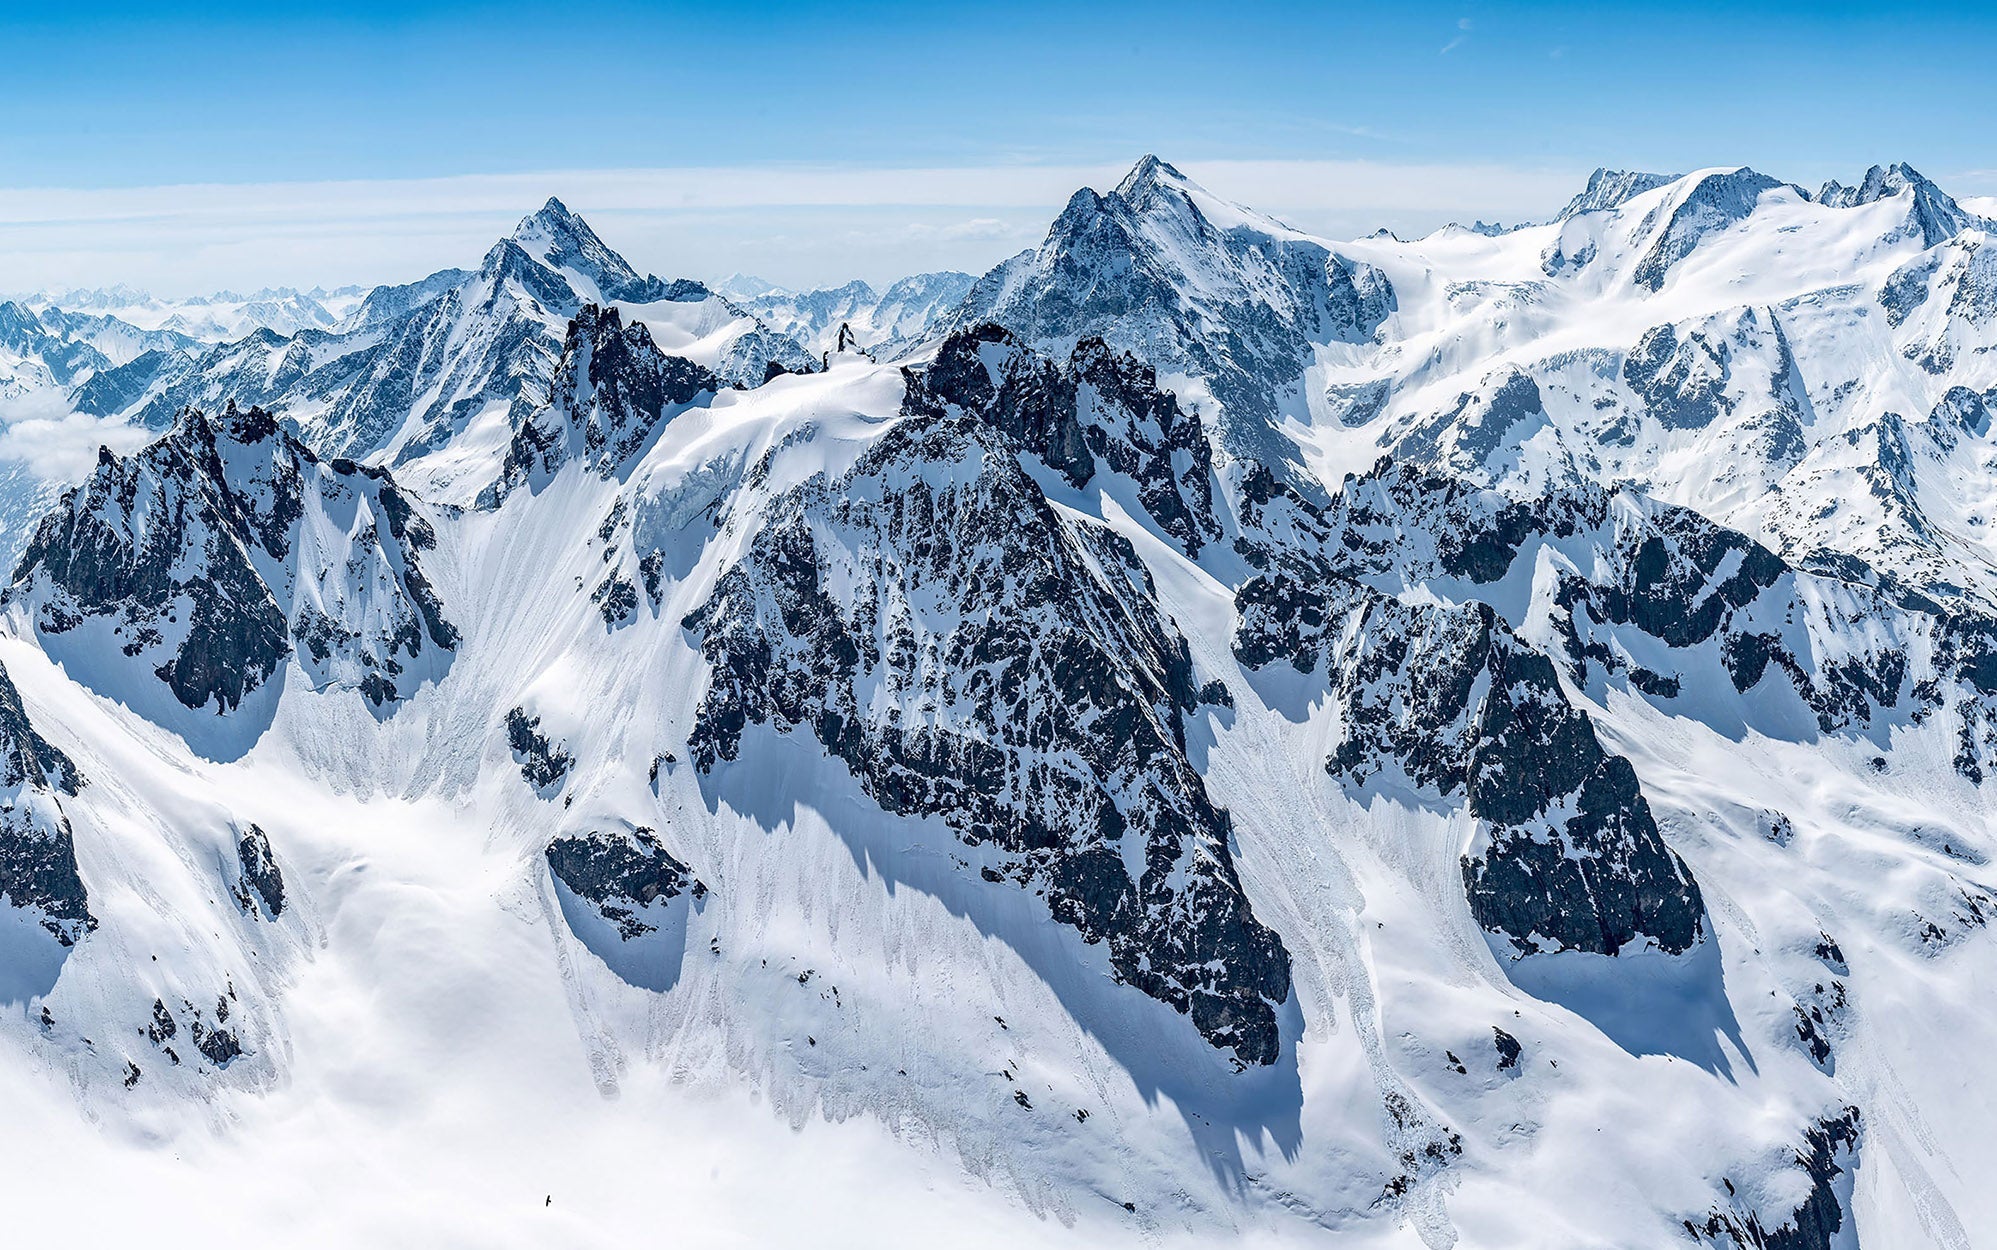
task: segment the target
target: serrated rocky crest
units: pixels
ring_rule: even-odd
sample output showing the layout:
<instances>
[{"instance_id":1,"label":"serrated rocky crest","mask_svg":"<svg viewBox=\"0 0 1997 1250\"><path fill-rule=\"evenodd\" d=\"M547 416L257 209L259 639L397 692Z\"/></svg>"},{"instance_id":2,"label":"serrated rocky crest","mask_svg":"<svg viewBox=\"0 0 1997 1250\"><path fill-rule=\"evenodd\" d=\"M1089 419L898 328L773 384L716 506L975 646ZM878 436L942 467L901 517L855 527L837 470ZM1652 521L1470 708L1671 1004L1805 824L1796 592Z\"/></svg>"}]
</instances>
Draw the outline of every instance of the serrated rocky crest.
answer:
<instances>
[{"instance_id":1,"label":"serrated rocky crest","mask_svg":"<svg viewBox=\"0 0 1997 1250\"><path fill-rule=\"evenodd\" d=\"M94 471L42 521L21 560L6 597L53 650L63 650L66 636L106 652L136 679L157 678L186 708L232 711L258 690L293 656L313 683L355 689L377 707L401 698L445 668L459 638L422 566L422 554L436 544L432 523L383 470L318 457L264 410L230 408L214 417L189 409L169 433L132 457L103 452Z\"/></svg>"},{"instance_id":2,"label":"serrated rocky crest","mask_svg":"<svg viewBox=\"0 0 1997 1250\"><path fill-rule=\"evenodd\" d=\"M770 501L756 538L685 625L699 640L713 673L690 739L696 765L710 771L737 757L750 725L811 732L889 813L938 816L981 853L986 881L1043 893L1053 919L1104 945L1117 978L1187 1014L1207 1041L1257 1065L1274 1062L1281 1045L1274 1009L1289 997L1288 955L1243 898L1228 846L1228 824L1186 756L1181 717L1196 705L1185 641L1156 608L1148 575L1120 536L1058 515L1017 463L1014 446L970 416L905 417L837 479L817 478Z\"/></svg>"},{"instance_id":3,"label":"serrated rocky crest","mask_svg":"<svg viewBox=\"0 0 1997 1250\"><path fill-rule=\"evenodd\" d=\"M539 490L566 464L578 460L599 477L612 477L638 453L673 414L715 393L723 384L714 373L689 361L661 352L643 323L625 324L616 308L585 305L569 323L561 357L549 387L549 402L517 425L508 447L497 483L487 493L486 502L495 504L520 485Z\"/></svg>"}]
</instances>

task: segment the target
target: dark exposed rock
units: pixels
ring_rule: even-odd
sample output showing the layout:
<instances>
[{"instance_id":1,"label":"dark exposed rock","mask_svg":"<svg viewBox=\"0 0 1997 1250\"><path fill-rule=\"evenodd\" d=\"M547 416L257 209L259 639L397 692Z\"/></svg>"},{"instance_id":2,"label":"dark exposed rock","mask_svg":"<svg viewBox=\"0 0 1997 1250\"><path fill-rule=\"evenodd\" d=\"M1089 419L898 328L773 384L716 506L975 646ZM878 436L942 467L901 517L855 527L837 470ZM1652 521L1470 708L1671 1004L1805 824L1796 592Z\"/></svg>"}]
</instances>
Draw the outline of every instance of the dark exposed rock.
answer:
<instances>
[{"instance_id":1,"label":"dark exposed rock","mask_svg":"<svg viewBox=\"0 0 1997 1250\"><path fill-rule=\"evenodd\" d=\"M1206 194L1168 164L1148 155L1106 196L1084 188L1071 198L1039 247L999 266L973 286L957 317L959 329L987 320L1002 324L1036 348L1058 352L1094 336L1163 370L1202 378L1222 409L1217 436L1232 455L1274 466L1285 478L1302 474L1298 449L1276 428L1281 401L1299 385L1316 344L1369 342L1397 305L1393 287L1382 272L1271 223L1210 219Z\"/></svg>"},{"instance_id":2,"label":"dark exposed rock","mask_svg":"<svg viewBox=\"0 0 1997 1250\"><path fill-rule=\"evenodd\" d=\"M1785 184L1746 168L1709 174L1696 181L1684 195L1671 197L1646 218L1639 232L1656 240L1631 274L1636 284L1650 291L1660 290L1671 269L1709 237L1745 220L1756 208L1763 194Z\"/></svg>"},{"instance_id":3,"label":"dark exposed rock","mask_svg":"<svg viewBox=\"0 0 1997 1250\"><path fill-rule=\"evenodd\" d=\"M1770 309L1745 307L1714 315L1696 323L1657 326L1646 332L1624 361L1621 375L1651 417L1667 430L1700 430L1733 420L1740 425L1734 439L1736 450L1753 450L1760 460L1773 464L1794 463L1807 449L1802 427L1812 418L1807 391L1778 316Z\"/></svg>"},{"instance_id":4,"label":"dark exposed rock","mask_svg":"<svg viewBox=\"0 0 1997 1250\"><path fill-rule=\"evenodd\" d=\"M152 1011L150 1024L145 1030L146 1036L156 1045L160 1045L167 1039L176 1037L178 1033L178 1025L172 1014L161 999L156 998Z\"/></svg>"},{"instance_id":5,"label":"dark exposed rock","mask_svg":"<svg viewBox=\"0 0 1997 1250\"><path fill-rule=\"evenodd\" d=\"M636 827L625 833L594 832L578 836L560 836L547 846L546 857L553 875L579 897L593 905L627 941L653 931L657 927L640 918L640 913L654 904L688 894L698 901L709 892L685 865L668 853L650 828Z\"/></svg>"},{"instance_id":6,"label":"dark exposed rock","mask_svg":"<svg viewBox=\"0 0 1997 1250\"><path fill-rule=\"evenodd\" d=\"M547 792L559 787L573 764L573 759L568 752L538 732L540 717L529 717L522 708L515 707L507 712L505 722L509 746L514 759L528 783L538 791Z\"/></svg>"},{"instance_id":7,"label":"dark exposed rock","mask_svg":"<svg viewBox=\"0 0 1997 1250\"><path fill-rule=\"evenodd\" d=\"M1497 1068L1501 1071L1516 1069L1523 1050L1516 1038L1502 1029L1494 1026L1494 1042L1498 1056Z\"/></svg>"},{"instance_id":8,"label":"dark exposed rock","mask_svg":"<svg viewBox=\"0 0 1997 1250\"><path fill-rule=\"evenodd\" d=\"M1717 1245L1729 1244L1736 1250L1833 1250L1847 1215L1837 1197L1834 1181L1852 1162L1859 1143L1859 1110L1847 1106L1839 1116L1820 1120L1807 1131L1802 1146L1795 1153L1793 1165L1806 1174L1810 1187L1804 1200L1778 1227L1767 1228L1756 1211L1715 1208L1703 1222L1685 1221L1686 1232Z\"/></svg>"},{"instance_id":9,"label":"dark exposed rock","mask_svg":"<svg viewBox=\"0 0 1997 1250\"><path fill-rule=\"evenodd\" d=\"M975 417L1006 436L1080 489L1102 469L1121 474L1135 483L1140 504L1192 556L1220 533L1213 500L1211 450L1198 415L1184 412L1171 392L1159 389L1154 370L1130 356L1110 350L1100 339L1086 338L1074 348L1065 367L1023 346L1016 336L995 324L983 323L946 337L931 365L906 372L905 415L940 416L953 409Z\"/></svg>"},{"instance_id":10,"label":"dark exposed rock","mask_svg":"<svg viewBox=\"0 0 1997 1250\"><path fill-rule=\"evenodd\" d=\"M227 1067L230 1062L245 1053L233 1031L225 1028L208 1028L198 1018L191 1027L196 1046L202 1055L217 1067Z\"/></svg>"},{"instance_id":11,"label":"dark exposed rock","mask_svg":"<svg viewBox=\"0 0 1997 1250\"><path fill-rule=\"evenodd\" d=\"M1185 754L1181 716L1197 704L1186 643L1157 610L1149 577L1126 541L1100 528L1062 518L1019 466L1012 445L980 419L906 416L837 480L814 479L776 499L746 553L684 624L697 635L714 674L689 744L701 770L735 758L747 726L808 727L886 811L942 816L967 844L990 848L981 874L1042 892L1055 919L1104 944L1117 977L1185 1013L1208 1040L1252 1063L1272 1063L1280 1046L1273 1007L1289 997L1288 960L1279 940L1250 913L1228 852L1228 826Z\"/></svg>"},{"instance_id":12,"label":"dark exposed rock","mask_svg":"<svg viewBox=\"0 0 1997 1250\"><path fill-rule=\"evenodd\" d=\"M1426 419L1396 443L1395 457L1449 469L1453 474L1475 478L1484 476L1499 454L1545 421L1543 398L1535 380L1516 367L1508 366L1481 379L1476 389L1459 395L1453 406Z\"/></svg>"},{"instance_id":13,"label":"dark exposed rock","mask_svg":"<svg viewBox=\"0 0 1997 1250\"><path fill-rule=\"evenodd\" d=\"M1815 198L1829 207L1846 208L1874 203L1886 198L1907 195L1909 202L1906 234L1919 239L1924 247L1931 248L1968 229L1987 228L1989 223L1967 211L1931 181L1903 162L1885 167L1875 165L1869 168L1858 186L1848 188L1834 180L1826 183Z\"/></svg>"},{"instance_id":14,"label":"dark exposed rock","mask_svg":"<svg viewBox=\"0 0 1997 1250\"><path fill-rule=\"evenodd\" d=\"M1571 705L1549 659L1517 639L1486 605L1413 605L1353 586L1319 592L1276 577L1250 581L1238 596L1237 655L1253 667L1281 658L1307 672L1324 662L1345 728L1326 769L1352 787L1371 785L1390 765L1418 789L1462 800L1484 830L1482 850L1464 858L1463 871L1473 913L1486 931L1503 936L1519 954L1568 949L1613 955L1633 941L1645 940L1670 953L1683 953L1703 936L1703 900L1687 868L1663 842L1629 763L1604 751L1587 713Z\"/></svg>"},{"instance_id":15,"label":"dark exposed rock","mask_svg":"<svg viewBox=\"0 0 1997 1250\"><path fill-rule=\"evenodd\" d=\"M1586 187L1565 206L1555 220L1567 220L1588 212L1617 209L1632 199L1675 181L1677 175L1597 168L1591 175Z\"/></svg>"},{"instance_id":16,"label":"dark exposed rock","mask_svg":"<svg viewBox=\"0 0 1997 1250\"><path fill-rule=\"evenodd\" d=\"M171 432L130 458L101 453L96 470L41 521L21 560L8 596L33 605L35 628L46 637L62 635L90 621L103 621L123 643L123 653L156 675L188 708L234 709L294 652L314 679L399 697L397 679L432 646L447 654L458 640L420 566L419 552L434 544L434 531L383 470L323 462L266 412L231 408L216 418L188 410ZM355 534L348 549L328 551L299 539L307 511L339 518L339 530Z\"/></svg>"},{"instance_id":17,"label":"dark exposed rock","mask_svg":"<svg viewBox=\"0 0 1997 1250\"><path fill-rule=\"evenodd\" d=\"M274 858L267 836L259 826L252 824L238 837L237 852L241 874L238 898L247 911L250 906L250 892L260 899L267 914L274 918L282 914L285 904L285 891L281 872Z\"/></svg>"},{"instance_id":18,"label":"dark exposed rock","mask_svg":"<svg viewBox=\"0 0 1997 1250\"><path fill-rule=\"evenodd\" d=\"M549 391L549 403L517 425L497 481L482 497L483 504L494 505L523 484L537 490L570 460L580 460L598 477L614 477L674 413L723 388L723 382L703 366L660 351L643 323L624 324L617 309L585 304L571 321Z\"/></svg>"},{"instance_id":19,"label":"dark exposed rock","mask_svg":"<svg viewBox=\"0 0 1997 1250\"><path fill-rule=\"evenodd\" d=\"M60 797L77 795L84 779L66 755L42 738L30 723L18 691L4 668L0 666L0 898L14 907L36 912L38 923L62 945L71 946L98 923L89 913L86 892L78 870L72 833Z\"/></svg>"},{"instance_id":20,"label":"dark exposed rock","mask_svg":"<svg viewBox=\"0 0 1997 1250\"><path fill-rule=\"evenodd\" d=\"M596 603L606 626L614 628L630 620L638 606L637 588L618 570L613 570L592 593L592 601Z\"/></svg>"}]
</instances>

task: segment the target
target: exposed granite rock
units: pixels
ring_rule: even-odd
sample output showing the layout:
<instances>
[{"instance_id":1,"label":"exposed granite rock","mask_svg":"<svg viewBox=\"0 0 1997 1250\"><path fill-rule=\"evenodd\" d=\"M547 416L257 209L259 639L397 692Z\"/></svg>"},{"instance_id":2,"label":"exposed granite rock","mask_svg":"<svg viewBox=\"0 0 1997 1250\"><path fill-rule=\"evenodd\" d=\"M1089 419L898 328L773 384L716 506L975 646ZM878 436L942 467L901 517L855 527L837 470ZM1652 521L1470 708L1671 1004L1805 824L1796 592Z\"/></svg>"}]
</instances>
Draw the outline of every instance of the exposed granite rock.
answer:
<instances>
[{"instance_id":1,"label":"exposed granite rock","mask_svg":"<svg viewBox=\"0 0 1997 1250\"><path fill-rule=\"evenodd\" d=\"M617 308L585 304L571 320L549 390L549 403L517 425L497 480L480 502L494 505L523 484L537 490L568 462L579 459L598 477L613 477L652 437L661 424L677 412L723 388L723 381L701 365L661 352L643 323L624 324Z\"/></svg>"},{"instance_id":2,"label":"exposed granite rock","mask_svg":"<svg viewBox=\"0 0 1997 1250\"><path fill-rule=\"evenodd\" d=\"M545 853L551 872L564 886L596 908L627 941L653 931L657 927L641 918L641 913L655 904L687 894L698 901L709 892L687 867L665 850L652 829L637 826L626 833L593 832L581 835L559 837L550 843Z\"/></svg>"},{"instance_id":3,"label":"exposed granite rock","mask_svg":"<svg viewBox=\"0 0 1997 1250\"><path fill-rule=\"evenodd\" d=\"M1737 428L1732 440L1736 451L1752 452L1758 461L1782 466L1798 461L1807 449L1804 426L1814 419L1806 386L1776 312L1767 308L1741 307L1689 323L1652 327L1623 361L1622 377L1652 418L1667 430L1699 430L1730 422Z\"/></svg>"},{"instance_id":4,"label":"exposed granite rock","mask_svg":"<svg viewBox=\"0 0 1997 1250\"><path fill-rule=\"evenodd\" d=\"M1042 893L1054 918L1105 946L1117 977L1188 1015L1205 1038L1249 1063L1273 1063L1281 1046L1273 1009L1290 994L1287 954L1243 898L1228 848L1228 826L1185 754L1181 716L1197 705L1187 644L1157 610L1149 577L1127 542L1104 529L1062 517L1019 466L1013 444L979 418L906 416L836 481L818 477L770 502L747 552L684 625L698 636L713 673L689 745L703 771L735 758L747 726L808 727L886 811L941 816L966 844L987 848L981 875Z\"/></svg>"},{"instance_id":5,"label":"exposed granite rock","mask_svg":"<svg viewBox=\"0 0 1997 1250\"><path fill-rule=\"evenodd\" d=\"M237 845L238 860L241 874L237 892L238 901L247 912L252 906L251 894L262 901L264 910L272 919L281 916L285 906L285 891L281 872L274 858L267 836L259 826L252 824L239 837Z\"/></svg>"},{"instance_id":6,"label":"exposed granite rock","mask_svg":"<svg viewBox=\"0 0 1997 1250\"><path fill-rule=\"evenodd\" d=\"M1631 273L1637 285L1653 292L1661 289L1671 269L1711 236L1740 223L1753 213L1764 193L1785 185L1752 169L1711 173L1699 179L1682 195L1669 197L1645 219L1638 233L1656 240Z\"/></svg>"},{"instance_id":7,"label":"exposed granite rock","mask_svg":"<svg viewBox=\"0 0 1997 1250\"><path fill-rule=\"evenodd\" d=\"M1344 731L1325 765L1331 774L1355 789L1400 777L1418 790L1461 801L1480 824L1480 847L1462 861L1472 912L1486 931L1503 937L1518 955L1569 949L1610 955L1644 940L1671 954L1688 950L1703 937L1703 901L1688 869L1663 842L1628 762L1603 750L1588 714L1569 703L1550 660L1515 637L1487 605L1409 604L1354 585L1317 591L1280 576L1254 579L1238 595L1237 657L1254 668L1282 659L1307 672L1325 664Z\"/></svg>"},{"instance_id":8,"label":"exposed granite rock","mask_svg":"<svg viewBox=\"0 0 1997 1250\"><path fill-rule=\"evenodd\" d=\"M1303 474L1298 450L1277 428L1281 403L1298 388L1316 344L1370 342L1397 305L1392 285L1380 269L1338 254L1271 221L1233 210L1214 220L1215 199L1156 156L1145 156L1108 195L1085 188L1073 194L1040 246L999 266L975 284L956 316L957 329L988 320L1004 325L1037 349L1060 352L1094 336L1163 370L1200 378L1221 407L1216 436L1232 456L1273 466L1285 478Z\"/></svg>"},{"instance_id":9,"label":"exposed granite rock","mask_svg":"<svg viewBox=\"0 0 1997 1250\"><path fill-rule=\"evenodd\" d=\"M905 371L907 385L903 414L937 417L953 409L971 415L1008 437L1079 489L1104 470L1124 475L1135 484L1140 504L1191 556L1221 532L1214 510L1211 449L1198 415L1182 410L1173 394L1159 388L1154 370L1131 356L1109 349L1100 338L1083 338L1063 365L1025 347L1015 335L995 324L982 323L946 337L931 365Z\"/></svg>"},{"instance_id":10,"label":"exposed granite rock","mask_svg":"<svg viewBox=\"0 0 1997 1250\"><path fill-rule=\"evenodd\" d=\"M558 788L565 779L574 761L571 755L539 732L540 718L528 716L522 708L515 707L507 712L505 719L508 741L512 755L528 784L538 791L546 792Z\"/></svg>"},{"instance_id":11,"label":"exposed granite rock","mask_svg":"<svg viewBox=\"0 0 1997 1250\"><path fill-rule=\"evenodd\" d=\"M0 898L10 905L34 913L39 924L61 945L70 946L98 924L89 912L86 892L78 870L72 831L59 799L76 795L85 781L69 758L39 735L30 723L18 691L4 668L0 666Z\"/></svg>"},{"instance_id":12,"label":"exposed granite rock","mask_svg":"<svg viewBox=\"0 0 1997 1250\"><path fill-rule=\"evenodd\" d=\"M1808 1177L1810 1187L1804 1200L1779 1227L1766 1228L1757 1212L1716 1208L1702 1222L1684 1221L1688 1235L1719 1245L1729 1244L1736 1250L1834 1250L1847 1215L1834 1189L1834 1180L1852 1164L1859 1144L1859 1110L1847 1106L1839 1116L1820 1120L1806 1132L1803 1144L1795 1153L1794 1165Z\"/></svg>"}]
</instances>

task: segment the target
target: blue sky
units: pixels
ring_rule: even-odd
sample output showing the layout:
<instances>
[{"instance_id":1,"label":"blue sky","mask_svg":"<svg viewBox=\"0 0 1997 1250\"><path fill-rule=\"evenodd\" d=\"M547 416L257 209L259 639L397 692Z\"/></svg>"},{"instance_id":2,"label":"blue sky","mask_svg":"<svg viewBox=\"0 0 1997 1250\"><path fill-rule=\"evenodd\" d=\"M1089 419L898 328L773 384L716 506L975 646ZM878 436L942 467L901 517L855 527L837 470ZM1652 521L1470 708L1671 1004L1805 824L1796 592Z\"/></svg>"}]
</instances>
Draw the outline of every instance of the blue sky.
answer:
<instances>
[{"instance_id":1,"label":"blue sky","mask_svg":"<svg viewBox=\"0 0 1997 1250\"><path fill-rule=\"evenodd\" d=\"M1056 173L1113 169L1153 150L1193 170L1259 162L1251 187L1213 187L1330 232L1551 211L1568 184L1599 164L1674 170L1740 162L1807 184L1903 158L1967 195L1997 193L1985 103L1997 20L1985 6L1461 4L728 4L460 5L18 5L0 1L0 268L99 283L123 274L158 285L369 280L410 275L394 266L473 262L491 230L555 192L593 215L613 244L658 267L774 270L779 281L888 276L898 260L980 267L1024 244L1061 196ZM188 211L156 227L172 197L7 197L28 188L101 192L191 184L327 184L316 211L250 217L231 241L226 196L194 236ZM782 179L674 209L667 174L802 169L823 175L809 203L788 203ZM874 177L894 171L979 170L987 191L932 195L920 179ZM1287 190L1269 167L1286 161L1348 185ZM648 170L645 196L616 180L565 177ZM356 183L369 186L367 213L341 208Z\"/></svg>"}]
</instances>

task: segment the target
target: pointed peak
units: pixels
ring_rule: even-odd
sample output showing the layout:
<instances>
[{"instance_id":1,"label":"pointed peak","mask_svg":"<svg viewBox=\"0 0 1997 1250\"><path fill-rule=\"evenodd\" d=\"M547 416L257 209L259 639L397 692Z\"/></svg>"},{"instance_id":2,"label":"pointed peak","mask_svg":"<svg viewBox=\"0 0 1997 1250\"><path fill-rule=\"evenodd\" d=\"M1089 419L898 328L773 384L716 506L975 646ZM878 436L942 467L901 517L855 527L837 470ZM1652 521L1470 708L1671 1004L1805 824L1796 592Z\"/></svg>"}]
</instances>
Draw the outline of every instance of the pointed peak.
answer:
<instances>
[{"instance_id":1,"label":"pointed peak","mask_svg":"<svg viewBox=\"0 0 1997 1250\"><path fill-rule=\"evenodd\" d=\"M510 237L514 239L549 237L591 233L586 223L557 197L551 196L540 209L524 217L519 221Z\"/></svg>"},{"instance_id":2,"label":"pointed peak","mask_svg":"<svg viewBox=\"0 0 1997 1250\"><path fill-rule=\"evenodd\" d=\"M1197 186L1173 166L1152 154L1144 154L1120 182L1112 194L1137 208L1145 207L1152 196L1162 189L1183 190Z\"/></svg>"},{"instance_id":3,"label":"pointed peak","mask_svg":"<svg viewBox=\"0 0 1997 1250\"><path fill-rule=\"evenodd\" d=\"M1981 219L1964 209L1940 187L1904 162L1897 162L1889 166L1872 165L1857 186L1846 186L1835 180L1826 182L1814 199L1828 208L1849 209L1911 194L1909 229L1920 237L1924 246L1932 247L1966 229L1978 226Z\"/></svg>"}]
</instances>

